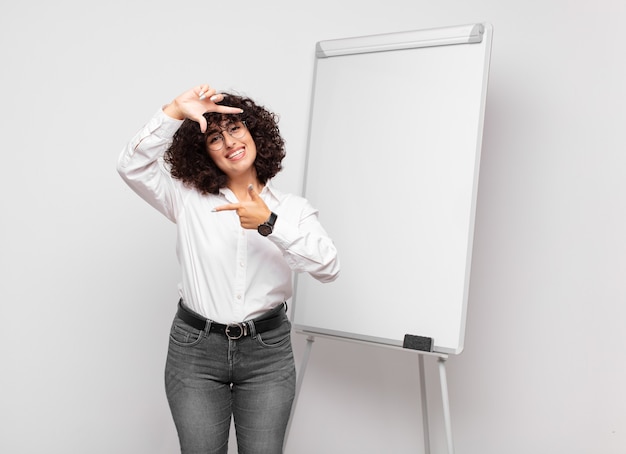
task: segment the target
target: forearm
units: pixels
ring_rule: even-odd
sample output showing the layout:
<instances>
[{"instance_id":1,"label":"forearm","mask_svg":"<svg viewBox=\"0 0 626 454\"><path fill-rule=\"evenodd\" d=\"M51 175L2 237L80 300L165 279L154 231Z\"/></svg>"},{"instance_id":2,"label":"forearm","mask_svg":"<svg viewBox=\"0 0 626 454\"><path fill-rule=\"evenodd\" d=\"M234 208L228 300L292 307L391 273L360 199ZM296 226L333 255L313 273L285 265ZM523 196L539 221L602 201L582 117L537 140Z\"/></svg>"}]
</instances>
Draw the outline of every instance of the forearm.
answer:
<instances>
[{"instance_id":1,"label":"forearm","mask_svg":"<svg viewBox=\"0 0 626 454\"><path fill-rule=\"evenodd\" d=\"M283 256L292 270L296 272L305 272L321 282L333 282L339 275L340 265L336 247L319 222L315 211L302 219L297 225L287 218L279 215L273 233L267 237L282 250Z\"/></svg>"},{"instance_id":2,"label":"forearm","mask_svg":"<svg viewBox=\"0 0 626 454\"><path fill-rule=\"evenodd\" d=\"M174 101L167 105L163 107L163 112L168 116L173 119L181 121L186 118L185 114L182 109L178 105L176 99Z\"/></svg>"},{"instance_id":3,"label":"forearm","mask_svg":"<svg viewBox=\"0 0 626 454\"><path fill-rule=\"evenodd\" d=\"M119 157L117 165L117 170L126 183L141 197L172 220L174 220L172 207L173 201L174 183L171 176L163 163L163 155L170 145L174 134L183 121L173 119L160 110L153 117L126 145Z\"/></svg>"}]
</instances>

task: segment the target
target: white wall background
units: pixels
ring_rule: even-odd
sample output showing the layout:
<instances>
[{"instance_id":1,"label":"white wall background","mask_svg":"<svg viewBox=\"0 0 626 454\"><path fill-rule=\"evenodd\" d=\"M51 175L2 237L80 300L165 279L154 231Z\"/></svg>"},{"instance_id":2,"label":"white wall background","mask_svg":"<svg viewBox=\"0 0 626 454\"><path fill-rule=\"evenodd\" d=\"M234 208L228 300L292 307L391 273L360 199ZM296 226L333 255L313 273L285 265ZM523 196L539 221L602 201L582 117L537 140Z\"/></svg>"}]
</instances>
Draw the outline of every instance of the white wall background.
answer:
<instances>
[{"instance_id":1,"label":"white wall background","mask_svg":"<svg viewBox=\"0 0 626 454\"><path fill-rule=\"evenodd\" d=\"M37 0L29 2L4 2L0 14L0 204L2 216L0 242L0 453L177 453L177 440L165 398L162 378L169 324L175 309L177 274L173 226L125 187L115 172L115 160L123 145L157 108L190 86L202 82L248 94L280 113L288 150L286 169L276 183L287 191L301 192L314 45L319 40L487 21L495 27L486 118L472 283L465 351L449 360L448 371L455 445L458 454L626 453L626 212L626 58L626 3L619 0L528 0L524 2L493 0L387 0L383 2L320 0L306 4L290 1L207 2ZM408 353L319 339L313 348L288 447L290 453L418 453L422 444L416 357ZM435 361L427 361L434 452L444 452ZM294 338L298 362L304 349L304 337ZM374 97L386 87L372 87ZM368 196L361 188L354 197Z\"/></svg>"}]
</instances>

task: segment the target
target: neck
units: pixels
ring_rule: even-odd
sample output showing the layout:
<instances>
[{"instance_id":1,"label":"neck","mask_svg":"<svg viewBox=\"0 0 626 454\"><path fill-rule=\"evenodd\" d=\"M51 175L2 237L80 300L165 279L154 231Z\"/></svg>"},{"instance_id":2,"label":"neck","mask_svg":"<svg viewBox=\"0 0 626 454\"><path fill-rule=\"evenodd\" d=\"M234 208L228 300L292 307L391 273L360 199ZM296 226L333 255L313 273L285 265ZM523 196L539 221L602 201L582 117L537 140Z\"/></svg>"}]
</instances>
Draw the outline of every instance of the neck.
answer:
<instances>
[{"instance_id":1,"label":"neck","mask_svg":"<svg viewBox=\"0 0 626 454\"><path fill-rule=\"evenodd\" d=\"M249 192L248 187L252 184L256 192L260 193L264 186L257 180L256 175L248 175L247 177L243 177L235 179L230 179L227 186L233 193L240 202L243 201L250 200Z\"/></svg>"}]
</instances>

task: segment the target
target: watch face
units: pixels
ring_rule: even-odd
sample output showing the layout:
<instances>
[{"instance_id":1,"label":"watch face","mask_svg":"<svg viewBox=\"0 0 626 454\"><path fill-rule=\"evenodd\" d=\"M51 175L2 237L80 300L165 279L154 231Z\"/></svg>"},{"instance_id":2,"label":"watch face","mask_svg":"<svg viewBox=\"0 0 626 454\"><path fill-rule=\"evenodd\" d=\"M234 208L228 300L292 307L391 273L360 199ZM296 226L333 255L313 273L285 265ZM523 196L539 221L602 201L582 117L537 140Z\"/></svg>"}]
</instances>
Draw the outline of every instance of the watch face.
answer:
<instances>
[{"instance_id":1,"label":"watch face","mask_svg":"<svg viewBox=\"0 0 626 454\"><path fill-rule=\"evenodd\" d=\"M261 235L266 236L267 236L272 233L272 227L266 224L262 224L258 226L258 231Z\"/></svg>"}]
</instances>

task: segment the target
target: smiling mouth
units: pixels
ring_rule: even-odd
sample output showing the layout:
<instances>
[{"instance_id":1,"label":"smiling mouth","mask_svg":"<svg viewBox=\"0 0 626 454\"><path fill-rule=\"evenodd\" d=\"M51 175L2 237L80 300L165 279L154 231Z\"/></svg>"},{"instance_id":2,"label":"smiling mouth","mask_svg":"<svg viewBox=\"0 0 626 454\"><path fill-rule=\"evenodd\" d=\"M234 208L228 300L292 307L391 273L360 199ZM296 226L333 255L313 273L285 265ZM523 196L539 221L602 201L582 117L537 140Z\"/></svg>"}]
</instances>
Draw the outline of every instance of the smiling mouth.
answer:
<instances>
[{"instance_id":1,"label":"smiling mouth","mask_svg":"<svg viewBox=\"0 0 626 454\"><path fill-rule=\"evenodd\" d=\"M235 160L241 157L244 153L245 152L243 148L242 148L226 156L227 159L231 160Z\"/></svg>"}]
</instances>

